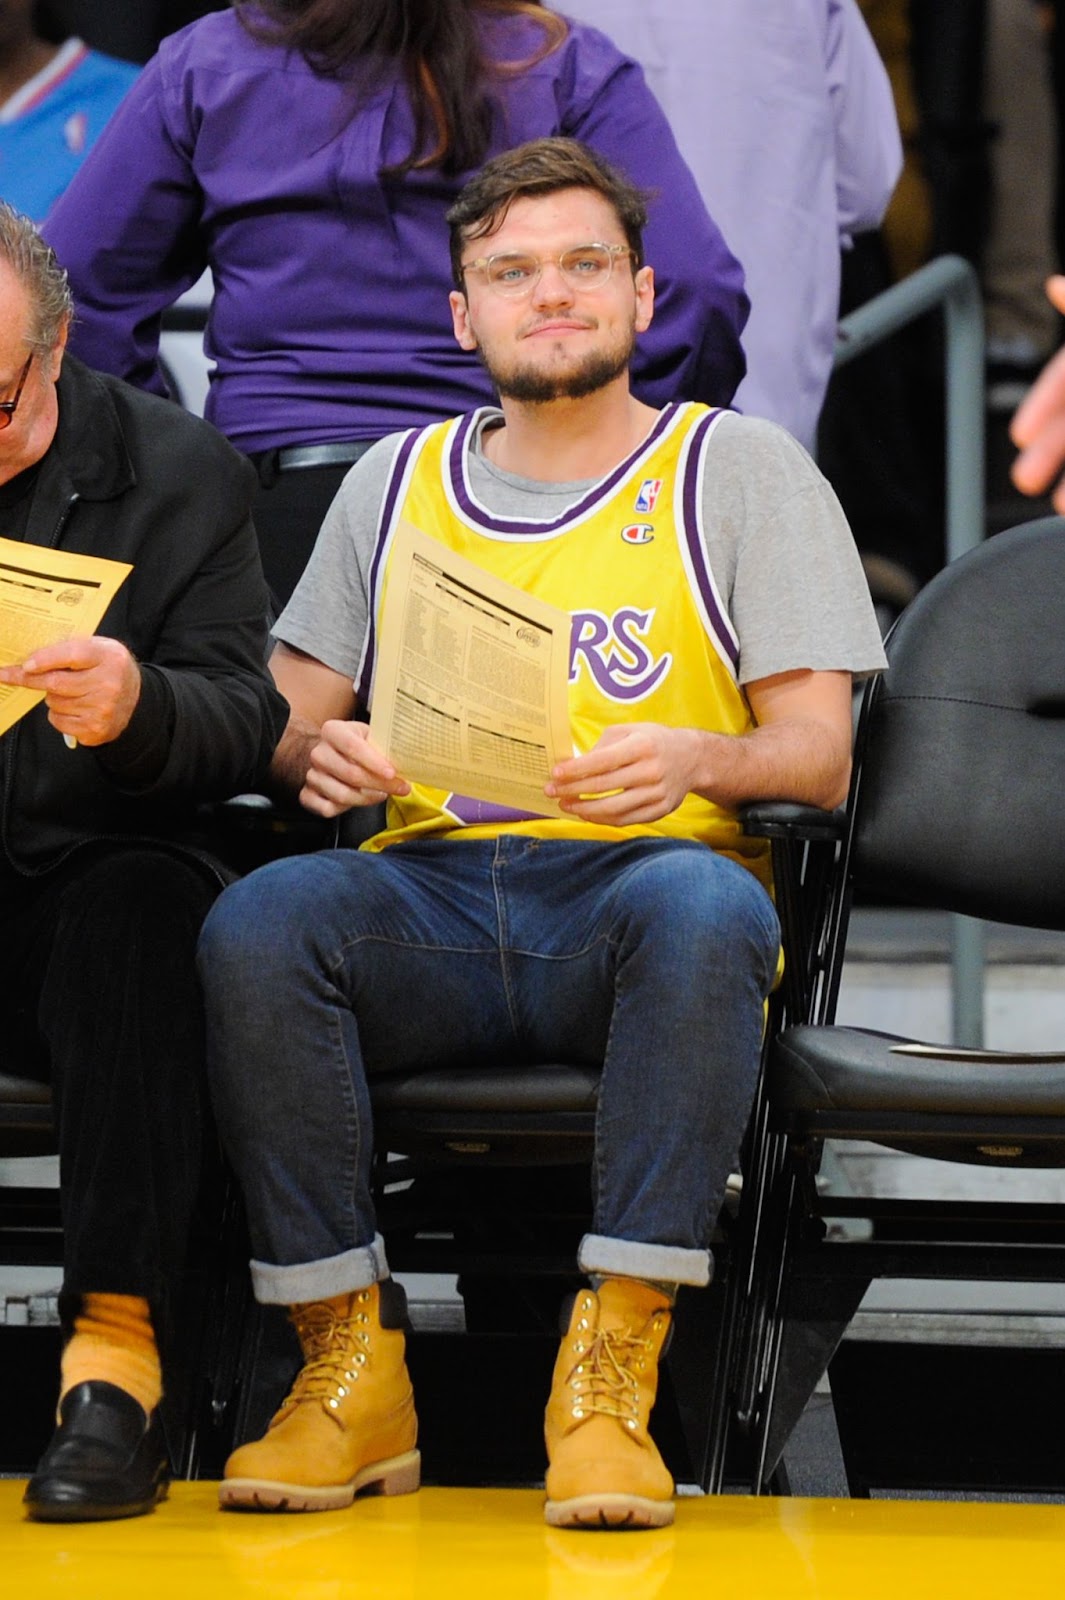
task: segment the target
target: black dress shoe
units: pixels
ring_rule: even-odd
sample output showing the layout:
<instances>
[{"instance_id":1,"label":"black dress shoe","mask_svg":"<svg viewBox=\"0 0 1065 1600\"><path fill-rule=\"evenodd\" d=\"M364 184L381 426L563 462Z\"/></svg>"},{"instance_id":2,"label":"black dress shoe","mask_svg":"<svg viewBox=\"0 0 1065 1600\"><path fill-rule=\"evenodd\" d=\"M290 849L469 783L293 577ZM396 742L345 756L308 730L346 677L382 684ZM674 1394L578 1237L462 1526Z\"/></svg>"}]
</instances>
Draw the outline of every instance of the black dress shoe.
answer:
<instances>
[{"instance_id":1,"label":"black dress shoe","mask_svg":"<svg viewBox=\"0 0 1065 1600\"><path fill-rule=\"evenodd\" d=\"M73 1387L61 1402L59 1425L25 1493L24 1502L30 1519L46 1521L82 1521L128 1517L149 1512L168 1492L169 1462L157 1410L150 1419L135 1399L122 1389L104 1381L86 1381Z\"/></svg>"}]
</instances>

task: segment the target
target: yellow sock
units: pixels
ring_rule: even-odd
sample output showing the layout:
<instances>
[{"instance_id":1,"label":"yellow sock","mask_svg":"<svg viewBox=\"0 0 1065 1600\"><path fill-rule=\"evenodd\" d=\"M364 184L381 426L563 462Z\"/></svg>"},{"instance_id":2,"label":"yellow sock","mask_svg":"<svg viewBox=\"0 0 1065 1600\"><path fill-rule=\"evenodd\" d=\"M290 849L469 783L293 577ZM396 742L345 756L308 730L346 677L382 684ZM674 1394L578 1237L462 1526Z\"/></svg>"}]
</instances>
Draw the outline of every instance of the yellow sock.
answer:
<instances>
[{"instance_id":1,"label":"yellow sock","mask_svg":"<svg viewBox=\"0 0 1065 1600\"><path fill-rule=\"evenodd\" d=\"M141 1297L115 1294L91 1293L83 1296L81 1309L75 1320L74 1333L62 1352L60 1401L77 1384L92 1380L109 1382L126 1391L150 1414L159 1403L162 1393L161 1365L147 1301Z\"/></svg>"}]
</instances>

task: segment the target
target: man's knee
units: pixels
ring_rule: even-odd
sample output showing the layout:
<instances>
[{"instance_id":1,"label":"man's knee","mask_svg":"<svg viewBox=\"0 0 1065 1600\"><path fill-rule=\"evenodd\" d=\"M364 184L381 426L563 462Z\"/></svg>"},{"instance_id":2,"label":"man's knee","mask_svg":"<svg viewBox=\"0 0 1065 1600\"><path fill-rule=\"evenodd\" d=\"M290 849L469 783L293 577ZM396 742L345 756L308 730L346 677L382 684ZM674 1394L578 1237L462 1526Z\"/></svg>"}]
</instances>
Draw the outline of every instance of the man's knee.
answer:
<instances>
[{"instance_id":1,"label":"man's knee","mask_svg":"<svg viewBox=\"0 0 1065 1600\"><path fill-rule=\"evenodd\" d=\"M635 873L628 875L620 890L628 924L658 944L666 958L719 966L724 959L742 959L773 970L779 943L779 924L772 900L757 878L744 866L705 847L693 846L649 852Z\"/></svg>"},{"instance_id":2,"label":"man's knee","mask_svg":"<svg viewBox=\"0 0 1065 1600\"><path fill-rule=\"evenodd\" d=\"M115 1080L191 1084L202 1056L202 1026L194 964L198 931L222 883L197 860L163 850L139 848L115 849L77 867L61 890L35 1005L36 1025L47 1047L50 1074L68 1092L74 1073L83 1086Z\"/></svg>"},{"instance_id":3,"label":"man's knee","mask_svg":"<svg viewBox=\"0 0 1065 1600\"><path fill-rule=\"evenodd\" d=\"M148 937L153 943L170 938L194 942L197 931L222 886L221 880L198 860L160 849L144 848L115 849L102 854L73 875L62 896L59 929L77 933L80 928L103 950Z\"/></svg>"},{"instance_id":4,"label":"man's knee","mask_svg":"<svg viewBox=\"0 0 1065 1600\"><path fill-rule=\"evenodd\" d=\"M286 905L294 912L304 876L301 859L288 858L259 868L226 888L212 907L201 930L198 959L202 975L207 979L225 966L230 968L246 960L259 961L276 947Z\"/></svg>"},{"instance_id":5,"label":"man's knee","mask_svg":"<svg viewBox=\"0 0 1065 1600\"><path fill-rule=\"evenodd\" d=\"M620 892L631 915L644 915L652 926L667 923L728 929L734 922L759 917L772 927L776 921L771 899L751 872L730 859L700 844L652 849L620 885Z\"/></svg>"},{"instance_id":6,"label":"man's knee","mask_svg":"<svg viewBox=\"0 0 1065 1600\"><path fill-rule=\"evenodd\" d=\"M265 865L228 887L217 900L204 924L199 943L199 965L204 982L240 981L242 972L250 972L258 979L272 970L291 971L301 953L311 953L328 942L339 896L347 894L354 880L369 876L364 869L367 864L358 852L344 850L290 857Z\"/></svg>"}]
</instances>

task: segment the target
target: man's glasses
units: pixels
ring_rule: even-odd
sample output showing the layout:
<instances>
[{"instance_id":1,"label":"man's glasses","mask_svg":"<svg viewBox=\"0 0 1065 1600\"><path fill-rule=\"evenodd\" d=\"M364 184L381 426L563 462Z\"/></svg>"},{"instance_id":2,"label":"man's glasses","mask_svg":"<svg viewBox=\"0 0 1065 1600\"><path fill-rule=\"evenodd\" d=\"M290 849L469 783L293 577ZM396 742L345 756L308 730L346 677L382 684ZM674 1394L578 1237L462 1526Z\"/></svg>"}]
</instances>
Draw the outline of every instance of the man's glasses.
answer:
<instances>
[{"instance_id":1,"label":"man's glasses","mask_svg":"<svg viewBox=\"0 0 1065 1600\"><path fill-rule=\"evenodd\" d=\"M578 291L599 290L610 280L615 260L621 257L634 258L634 252L629 246L594 242L573 247L554 257L544 259L525 253L498 253L466 263L462 267L463 275L472 270L483 271L489 288L496 294L509 299L519 299L530 295L540 279L544 264L556 264L566 284Z\"/></svg>"},{"instance_id":2,"label":"man's glasses","mask_svg":"<svg viewBox=\"0 0 1065 1600\"><path fill-rule=\"evenodd\" d=\"M32 350L21 370L15 396L10 400L0 402L0 431L6 429L11 423L17 409L33 359Z\"/></svg>"}]
</instances>

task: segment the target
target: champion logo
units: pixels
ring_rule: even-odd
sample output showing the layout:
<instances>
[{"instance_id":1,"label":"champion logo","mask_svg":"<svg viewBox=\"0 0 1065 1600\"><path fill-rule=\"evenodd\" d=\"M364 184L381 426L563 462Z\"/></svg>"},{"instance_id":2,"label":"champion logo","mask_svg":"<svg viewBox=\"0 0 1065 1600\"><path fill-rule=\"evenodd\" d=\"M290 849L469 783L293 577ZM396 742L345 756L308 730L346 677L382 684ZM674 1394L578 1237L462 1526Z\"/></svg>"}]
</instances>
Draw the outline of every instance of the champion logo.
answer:
<instances>
[{"instance_id":1,"label":"champion logo","mask_svg":"<svg viewBox=\"0 0 1065 1600\"><path fill-rule=\"evenodd\" d=\"M645 545L653 541L654 535L654 528L652 524L646 523L633 523L621 528L621 539L631 545Z\"/></svg>"},{"instance_id":2,"label":"champion logo","mask_svg":"<svg viewBox=\"0 0 1065 1600\"><path fill-rule=\"evenodd\" d=\"M634 510L638 513L649 514L653 512L663 483L660 478L643 480L634 502Z\"/></svg>"}]
</instances>

